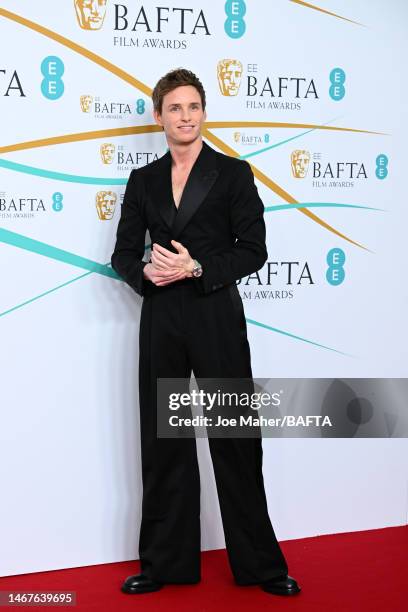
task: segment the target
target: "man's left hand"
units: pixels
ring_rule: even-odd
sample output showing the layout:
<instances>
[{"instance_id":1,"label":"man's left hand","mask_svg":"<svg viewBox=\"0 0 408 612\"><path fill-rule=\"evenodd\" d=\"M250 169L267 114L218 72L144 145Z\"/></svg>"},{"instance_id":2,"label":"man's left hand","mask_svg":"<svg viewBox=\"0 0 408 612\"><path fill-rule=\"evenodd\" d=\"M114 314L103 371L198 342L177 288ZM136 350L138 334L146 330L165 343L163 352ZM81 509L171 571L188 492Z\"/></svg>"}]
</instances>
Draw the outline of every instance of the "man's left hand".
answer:
<instances>
[{"instance_id":1,"label":"man's left hand","mask_svg":"<svg viewBox=\"0 0 408 612\"><path fill-rule=\"evenodd\" d=\"M191 277L193 268L195 267L194 261L190 255L188 250L180 243L172 239L171 244L177 249L178 253L176 254L156 243L153 244L151 259L154 266L158 269L174 270L174 271L185 275L181 278Z\"/></svg>"}]
</instances>

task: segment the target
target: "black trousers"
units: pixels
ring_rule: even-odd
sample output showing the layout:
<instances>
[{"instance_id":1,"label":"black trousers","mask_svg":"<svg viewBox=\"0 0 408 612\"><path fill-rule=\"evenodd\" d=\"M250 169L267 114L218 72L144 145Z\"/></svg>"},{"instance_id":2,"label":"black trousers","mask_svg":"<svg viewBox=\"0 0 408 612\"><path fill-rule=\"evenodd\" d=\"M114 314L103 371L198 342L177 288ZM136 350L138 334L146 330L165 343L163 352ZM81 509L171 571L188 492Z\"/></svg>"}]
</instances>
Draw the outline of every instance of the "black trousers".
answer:
<instances>
[{"instance_id":1,"label":"black trousers","mask_svg":"<svg viewBox=\"0 0 408 612\"><path fill-rule=\"evenodd\" d=\"M157 438L156 391L157 377L189 378L193 369L195 377L252 377L249 348L242 302L236 284L224 287L208 295L199 295L190 278L155 291L143 300L140 327L139 385L143 495L139 551L142 572L153 579L165 583L194 583L200 581L200 481L195 438ZM287 564L277 541L268 513L262 471L262 442L260 438L209 438L209 446L213 464L229 561L236 583L242 585L256 584L288 572Z\"/></svg>"}]
</instances>

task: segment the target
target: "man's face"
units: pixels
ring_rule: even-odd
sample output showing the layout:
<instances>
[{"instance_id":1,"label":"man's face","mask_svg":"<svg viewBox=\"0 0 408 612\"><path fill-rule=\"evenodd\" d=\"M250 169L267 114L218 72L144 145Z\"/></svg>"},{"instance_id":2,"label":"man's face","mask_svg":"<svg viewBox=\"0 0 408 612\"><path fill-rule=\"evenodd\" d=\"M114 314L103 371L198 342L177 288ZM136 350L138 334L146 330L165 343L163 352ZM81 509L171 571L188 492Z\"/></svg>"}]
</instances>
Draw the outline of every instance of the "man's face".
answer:
<instances>
[{"instance_id":1,"label":"man's face","mask_svg":"<svg viewBox=\"0 0 408 612\"><path fill-rule=\"evenodd\" d=\"M309 154L305 151L301 151L293 154L292 161L293 173L296 178L304 178L307 174L309 163Z\"/></svg>"},{"instance_id":2,"label":"man's face","mask_svg":"<svg viewBox=\"0 0 408 612\"><path fill-rule=\"evenodd\" d=\"M97 207L99 218L103 220L108 220L112 219L114 214L116 201L116 194L109 192L104 193L99 193L97 197Z\"/></svg>"},{"instance_id":3,"label":"man's face","mask_svg":"<svg viewBox=\"0 0 408 612\"><path fill-rule=\"evenodd\" d=\"M206 114L202 107L201 97L198 91L195 87L189 85L178 87L164 96L162 104L162 109L161 113L154 111L154 116L157 123L164 128L168 144L182 144L187 145L192 143L200 137L202 125L206 119Z\"/></svg>"},{"instance_id":4,"label":"man's face","mask_svg":"<svg viewBox=\"0 0 408 612\"><path fill-rule=\"evenodd\" d=\"M234 96L238 94L242 75L242 66L240 62L233 61L229 62L225 61L218 66L218 77L220 89L222 94L228 96Z\"/></svg>"},{"instance_id":5,"label":"man's face","mask_svg":"<svg viewBox=\"0 0 408 612\"><path fill-rule=\"evenodd\" d=\"M106 9L106 0L74 0L78 22L81 28L89 30L97 30L101 28L104 20Z\"/></svg>"},{"instance_id":6,"label":"man's face","mask_svg":"<svg viewBox=\"0 0 408 612\"><path fill-rule=\"evenodd\" d=\"M104 164L111 164L113 160L115 151L115 149L114 145L110 144L103 144L105 145L101 145L101 152L102 160Z\"/></svg>"}]
</instances>

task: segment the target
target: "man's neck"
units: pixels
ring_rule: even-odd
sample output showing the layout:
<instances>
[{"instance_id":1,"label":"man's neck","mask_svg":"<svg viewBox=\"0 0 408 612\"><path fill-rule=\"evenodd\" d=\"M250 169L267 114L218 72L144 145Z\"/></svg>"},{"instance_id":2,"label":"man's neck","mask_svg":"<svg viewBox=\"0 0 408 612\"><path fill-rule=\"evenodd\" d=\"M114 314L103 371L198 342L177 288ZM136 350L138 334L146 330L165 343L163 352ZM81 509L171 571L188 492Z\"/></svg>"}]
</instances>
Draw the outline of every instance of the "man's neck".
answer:
<instances>
[{"instance_id":1,"label":"man's neck","mask_svg":"<svg viewBox=\"0 0 408 612\"><path fill-rule=\"evenodd\" d=\"M180 170L187 168L191 168L193 166L201 151L203 144L202 138L200 137L192 143L188 145L177 145L169 144L169 147L172 159L173 168Z\"/></svg>"}]
</instances>

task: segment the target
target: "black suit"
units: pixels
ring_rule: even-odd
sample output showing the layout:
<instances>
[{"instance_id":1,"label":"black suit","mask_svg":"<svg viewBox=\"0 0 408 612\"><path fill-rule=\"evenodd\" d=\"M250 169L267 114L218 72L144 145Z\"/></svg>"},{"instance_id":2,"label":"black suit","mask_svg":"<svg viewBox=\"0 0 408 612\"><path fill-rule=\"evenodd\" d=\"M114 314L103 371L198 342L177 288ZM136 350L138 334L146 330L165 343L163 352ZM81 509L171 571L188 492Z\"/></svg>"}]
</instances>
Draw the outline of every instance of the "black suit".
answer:
<instances>
[{"instance_id":1,"label":"black suit","mask_svg":"<svg viewBox=\"0 0 408 612\"><path fill-rule=\"evenodd\" d=\"M200 485L195 439L158 438L156 414L156 378L189 378L192 370L196 378L252 377L249 346L242 302L235 281L260 269L266 260L264 209L256 188L250 167L246 162L220 154L204 143L187 181L178 210L174 204L171 182L171 156L169 152L160 159L131 173L126 190L112 263L115 270L135 291L144 297L140 325L139 377L143 497L139 550L142 573L162 583L196 583L200 578ZM262 444L259 438L208 438L220 504L227 549L233 574L238 584L256 584L288 572L286 562L275 536L268 514L262 472ZM172 250L171 239L179 240L204 268L200 279L186 279L160 288L143 278L145 237L147 228L152 241Z\"/></svg>"}]
</instances>

